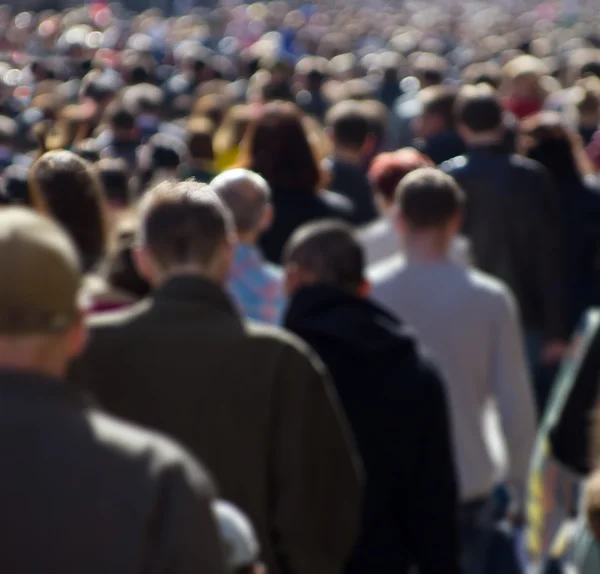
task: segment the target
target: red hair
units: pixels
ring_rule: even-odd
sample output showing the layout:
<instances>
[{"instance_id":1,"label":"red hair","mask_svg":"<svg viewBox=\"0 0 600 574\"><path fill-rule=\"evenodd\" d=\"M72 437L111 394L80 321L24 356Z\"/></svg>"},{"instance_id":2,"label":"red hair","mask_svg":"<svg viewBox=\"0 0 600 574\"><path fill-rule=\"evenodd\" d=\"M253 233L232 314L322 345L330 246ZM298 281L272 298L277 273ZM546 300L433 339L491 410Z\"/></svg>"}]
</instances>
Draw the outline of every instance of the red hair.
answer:
<instances>
[{"instance_id":1,"label":"red hair","mask_svg":"<svg viewBox=\"0 0 600 574\"><path fill-rule=\"evenodd\" d=\"M426 156L413 148L404 148L397 151L382 153L376 156L371 164L368 175L372 186L379 193L389 200L393 199L394 194L398 185L405 176L411 172L424 167L433 167L433 162Z\"/></svg>"}]
</instances>

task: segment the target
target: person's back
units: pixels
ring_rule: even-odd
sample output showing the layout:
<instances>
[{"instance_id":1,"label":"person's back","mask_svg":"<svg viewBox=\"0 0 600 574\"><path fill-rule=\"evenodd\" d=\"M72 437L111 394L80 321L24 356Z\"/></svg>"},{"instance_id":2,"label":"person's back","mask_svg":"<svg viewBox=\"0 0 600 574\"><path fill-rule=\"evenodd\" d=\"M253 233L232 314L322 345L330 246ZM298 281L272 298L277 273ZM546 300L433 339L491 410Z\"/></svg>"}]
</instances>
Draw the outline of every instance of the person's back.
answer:
<instances>
[{"instance_id":1,"label":"person's back","mask_svg":"<svg viewBox=\"0 0 600 574\"><path fill-rule=\"evenodd\" d=\"M490 401L495 401L499 411L510 460L508 482L514 489L514 505L521 509L535 430L533 405L515 303L508 289L497 280L480 272L454 264L447 257L448 246L460 227L463 196L455 181L438 170L424 169L409 174L397 189L398 227L402 230L407 259L380 266L372 276L374 297L413 326L424 345L431 350L446 380L450 401L461 495L461 528L463 539L464 566L467 572L477 572L481 561L486 529L490 529L492 496L498 475L486 440L485 422Z\"/></svg>"},{"instance_id":2,"label":"person's back","mask_svg":"<svg viewBox=\"0 0 600 574\"><path fill-rule=\"evenodd\" d=\"M474 263L478 268L499 278L508 284L517 298L525 327L528 333L537 334L548 344L562 340L565 335L562 289L561 232L558 211L558 197L550 176L541 165L531 160L506 153L501 146L503 136L501 107L491 94L477 94L459 97L459 129L470 149L466 156L455 158L442 166L461 185L468 199L463 230L471 242Z\"/></svg>"},{"instance_id":3,"label":"person's back","mask_svg":"<svg viewBox=\"0 0 600 574\"><path fill-rule=\"evenodd\" d=\"M223 289L227 276L232 233L230 216L215 195L193 182L165 185L150 193L142 224L149 269L156 269L147 276L157 288L152 299L119 313L92 320L92 338L79 376L105 408L130 420L167 432L202 457L219 484L221 494L247 512L257 528L266 563L273 572L327 572L340 566L353 540L358 502L358 481L343 426L330 399L323 373L300 343L283 331L243 323ZM320 518L327 507L336 520L336 528L330 528ZM338 495L332 495L328 483L336 485Z\"/></svg>"},{"instance_id":4,"label":"person's back","mask_svg":"<svg viewBox=\"0 0 600 574\"><path fill-rule=\"evenodd\" d=\"M0 559L1 571L31 573L44 571L68 574L141 573L225 573L225 564L211 508L214 491L209 478L187 454L169 440L111 418L88 406L62 381L69 362L80 353L86 337L76 295L81 278L74 247L63 232L51 222L24 209L7 209L0 214L0 264L13 272L0 288L0 449L4 467L0 481L0 500L5 520L1 533L5 546Z\"/></svg>"},{"instance_id":5,"label":"person's back","mask_svg":"<svg viewBox=\"0 0 600 574\"><path fill-rule=\"evenodd\" d=\"M435 370L420 356L413 338L397 319L359 293L364 290L362 250L346 225L325 222L302 227L292 238L286 249L286 283L292 295L284 324L314 348L330 370L343 406L353 430L365 465L367 483L363 511L362 534L346 569L347 573L409 572L412 566L417 566L420 572L458 573L458 552L456 514L457 496L451 445L451 434L443 386Z\"/></svg>"}]
</instances>

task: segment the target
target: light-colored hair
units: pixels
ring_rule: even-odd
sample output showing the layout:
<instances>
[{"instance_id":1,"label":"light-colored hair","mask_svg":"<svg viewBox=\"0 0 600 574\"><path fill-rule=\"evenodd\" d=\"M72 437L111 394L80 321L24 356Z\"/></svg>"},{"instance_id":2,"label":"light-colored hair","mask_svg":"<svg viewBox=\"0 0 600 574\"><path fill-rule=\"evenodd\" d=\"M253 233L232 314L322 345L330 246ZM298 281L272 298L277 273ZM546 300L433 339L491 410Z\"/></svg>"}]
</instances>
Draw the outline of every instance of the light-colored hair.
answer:
<instances>
[{"instance_id":1,"label":"light-colored hair","mask_svg":"<svg viewBox=\"0 0 600 574\"><path fill-rule=\"evenodd\" d=\"M269 186L265 179L257 173L241 168L224 171L211 182L211 187L217 195L231 211L238 231L245 232L256 230L261 221L266 207L269 203L271 194Z\"/></svg>"}]
</instances>

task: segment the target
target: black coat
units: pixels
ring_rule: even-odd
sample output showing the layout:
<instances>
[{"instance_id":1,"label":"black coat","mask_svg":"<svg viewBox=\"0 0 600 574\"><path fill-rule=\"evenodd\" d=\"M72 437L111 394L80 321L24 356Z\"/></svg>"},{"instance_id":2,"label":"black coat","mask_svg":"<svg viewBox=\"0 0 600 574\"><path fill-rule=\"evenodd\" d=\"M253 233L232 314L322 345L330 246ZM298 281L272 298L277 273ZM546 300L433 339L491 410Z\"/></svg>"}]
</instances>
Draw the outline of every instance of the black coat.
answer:
<instances>
[{"instance_id":1,"label":"black coat","mask_svg":"<svg viewBox=\"0 0 600 574\"><path fill-rule=\"evenodd\" d=\"M396 319L372 302L329 287L321 286L303 289L293 297L284 323L314 348L329 368L357 441L365 466L367 481L361 537L345 572L355 574L405 574L415 564L420 574L457 574L458 565L456 513L458 503L449 418L443 385L435 370L420 357L413 339Z\"/></svg>"},{"instance_id":2,"label":"black coat","mask_svg":"<svg viewBox=\"0 0 600 574\"><path fill-rule=\"evenodd\" d=\"M224 558L211 508L214 486L193 460L169 440L118 421L89 408L59 381L38 375L21 372L0 371L0 454L3 470L0 474L0 502L2 513L0 571L5 573L36 574L43 572L49 574L171 574L225 574Z\"/></svg>"},{"instance_id":3,"label":"black coat","mask_svg":"<svg viewBox=\"0 0 600 574\"><path fill-rule=\"evenodd\" d=\"M429 138L424 144L421 150L427 156L437 165L441 164L446 161L452 159L465 153L466 147L463 141L456 131L446 131Z\"/></svg>"},{"instance_id":4,"label":"black coat","mask_svg":"<svg viewBox=\"0 0 600 574\"><path fill-rule=\"evenodd\" d=\"M354 216L354 207L351 201L339 194L325 190L318 192L309 190L273 188L271 199L274 208L275 216L272 226L260 237L260 246L266 258L270 261L277 264L281 262L282 252L287 240L297 228L308 222L323 219L341 219L352 223Z\"/></svg>"},{"instance_id":5,"label":"black coat","mask_svg":"<svg viewBox=\"0 0 600 574\"><path fill-rule=\"evenodd\" d=\"M541 164L525 158L508 154L496 147L473 148L466 156L461 156L443 164L442 168L456 179L467 195L464 233L470 240L475 264L480 269L501 279L509 285L517 298L525 329L543 334L546 340L564 339L567 335L565 312L562 227L559 209L559 197L551 176Z\"/></svg>"}]
</instances>

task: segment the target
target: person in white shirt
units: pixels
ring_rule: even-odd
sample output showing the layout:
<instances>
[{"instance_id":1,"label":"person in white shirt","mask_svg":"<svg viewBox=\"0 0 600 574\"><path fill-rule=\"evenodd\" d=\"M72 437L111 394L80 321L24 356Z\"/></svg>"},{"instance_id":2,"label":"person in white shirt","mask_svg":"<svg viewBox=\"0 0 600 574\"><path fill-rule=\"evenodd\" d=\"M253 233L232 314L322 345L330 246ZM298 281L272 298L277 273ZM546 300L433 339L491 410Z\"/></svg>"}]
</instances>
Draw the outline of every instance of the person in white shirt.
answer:
<instances>
[{"instance_id":1,"label":"person in white shirt","mask_svg":"<svg viewBox=\"0 0 600 574\"><path fill-rule=\"evenodd\" d=\"M479 271L456 264L448 255L449 246L460 228L464 196L454 179L436 169L426 168L415 171L404 178L396 193L397 218L396 225L402 234L406 260L384 263L372 273L373 296L414 327L423 344L431 351L446 380L452 418L461 497L460 524L463 546L463 566L468 574L481 572L492 527L493 495L498 475L485 436L484 423L490 402L496 403L508 452L509 464L507 482L513 496L513 517L519 518L535 434L535 413L515 301L508 287L499 281Z\"/></svg>"}]
</instances>

